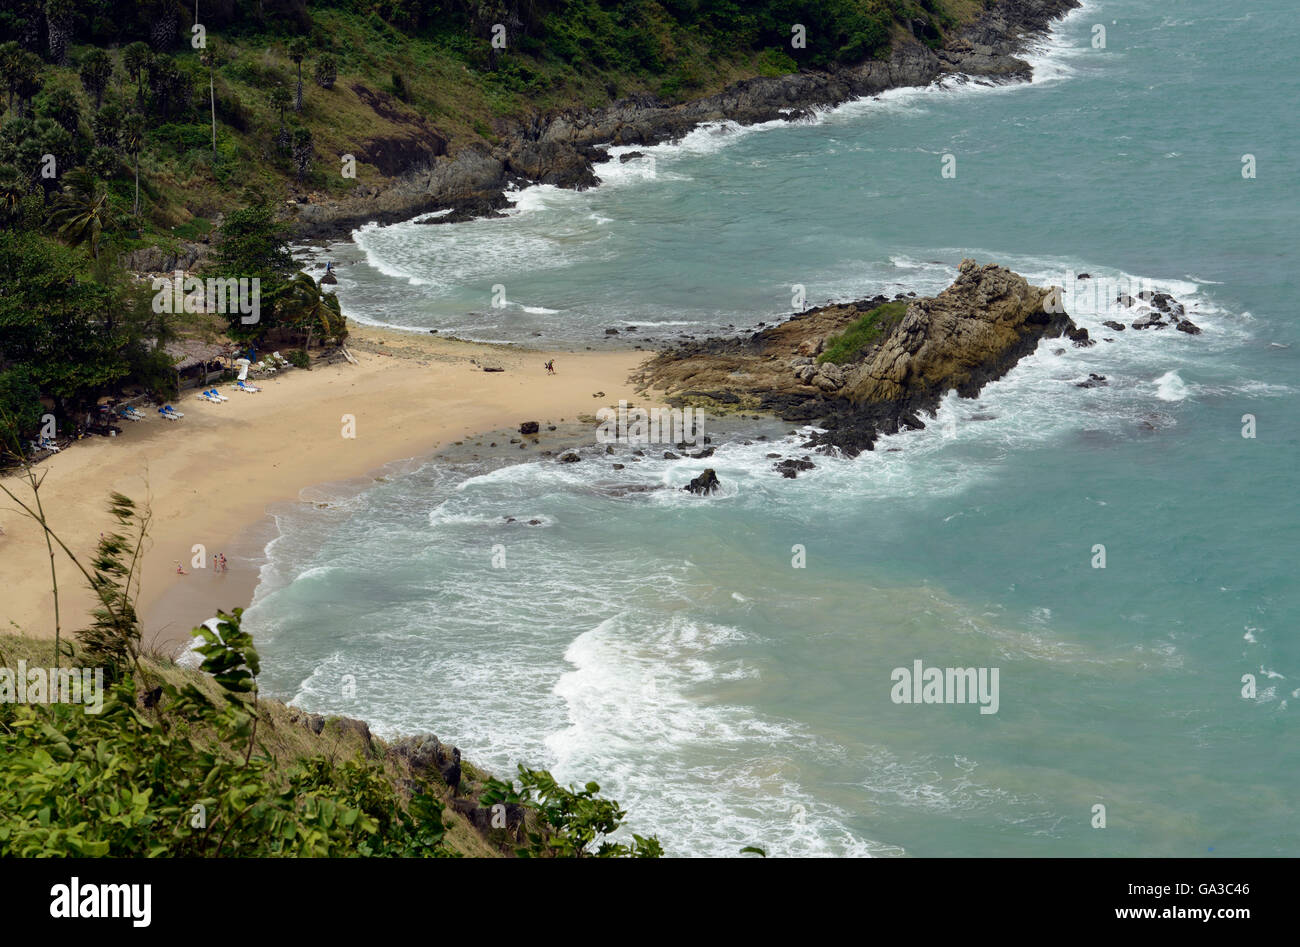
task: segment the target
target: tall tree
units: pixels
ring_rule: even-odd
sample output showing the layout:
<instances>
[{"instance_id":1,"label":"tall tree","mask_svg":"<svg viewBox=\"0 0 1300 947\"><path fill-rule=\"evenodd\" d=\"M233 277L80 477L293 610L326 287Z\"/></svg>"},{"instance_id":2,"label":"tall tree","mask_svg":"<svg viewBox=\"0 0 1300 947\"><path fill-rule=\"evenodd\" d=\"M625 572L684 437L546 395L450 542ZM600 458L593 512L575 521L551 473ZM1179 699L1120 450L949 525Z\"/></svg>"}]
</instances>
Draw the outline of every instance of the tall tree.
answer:
<instances>
[{"instance_id":1,"label":"tall tree","mask_svg":"<svg viewBox=\"0 0 1300 947\"><path fill-rule=\"evenodd\" d=\"M55 399L57 416L67 417L70 410L92 400L110 383L125 376L129 369L121 349L127 341L125 328L113 328L104 320L121 302L113 290L86 276L86 257L31 231L16 232L0 230L0 284L7 288L0 296L0 339L4 340L4 359L25 365L42 394Z\"/></svg>"},{"instance_id":2,"label":"tall tree","mask_svg":"<svg viewBox=\"0 0 1300 947\"><path fill-rule=\"evenodd\" d=\"M6 110L12 110L21 71L21 55L23 51L17 41L8 41L0 45L0 80L4 83L7 95Z\"/></svg>"},{"instance_id":3,"label":"tall tree","mask_svg":"<svg viewBox=\"0 0 1300 947\"><path fill-rule=\"evenodd\" d=\"M57 65L62 66L67 64L67 49L72 30L73 18L75 10L72 0L46 0L45 9L48 43L50 58Z\"/></svg>"},{"instance_id":4,"label":"tall tree","mask_svg":"<svg viewBox=\"0 0 1300 947\"><path fill-rule=\"evenodd\" d=\"M214 73L217 57L217 51L214 45L212 48L205 48L200 54L200 61L208 69L210 98L210 106L212 137L212 154L215 161L217 155L217 146L216 142L217 128L215 113L215 96ZM197 19L197 0L195 14Z\"/></svg>"},{"instance_id":5,"label":"tall tree","mask_svg":"<svg viewBox=\"0 0 1300 947\"><path fill-rule=\"evenodd\" d=\"M48 94L40 110L40 114L54 121L75 137L78 133L81 116L81 106L77 95L69 89L60 87Z\"/></svg>"},{"instance_id":6,"label":"tall tree","mask_svg":"<svg viewBox=\"0 0 1300 947\"><path fill-rule=\"evenodd\" d=\"M28 102L38 93L41 87L40 73L41 61L35 54L21 48L15 40L0 44L0 79L4 82L7 94L7 108L13 110L16 98L18 102L17 113L19 117L26 115Z\"/></svg>"},{"instance_id":7,"label":"tall tree","mask_svg":"<svg viewBox=\"0 0 1300 947\"><path fill-rule=\"evenodd\" d=\"M257 279L262 306L262 318L258 323L242 324L242 314L236 311L229 314L229 333L233 338L250 339L258 336L273 325L277 301L296 266L289 248L286 227L275 219L274 206L259 195L252 195L250 206L228 213L218 229L212 255L205 269L207 275L223 278Z\"/></svg>"},{"instance_id":8,"label":"tall tree","mask_svg":"<svg viewBox=\"0 0 1300 947\"><path fill-rule=\"evenodd\" d=\"M296 112L302 112L303 102L302 63L308 51L308 45L305 39L296 36L288 45L288 57L297 65L297 85L295 103L294 107Z\"/></svg>"},{"instance_id":9,"label":"tall tree","mask_svg":"<svg viewBox=\"0 0 1300 947\"><path fill-rule=\"evenodd\" d=\"M309 169L314 152L311 131L304 126L296 126L292 134L292 155L296 170L296 180L301 182Z\"/></svg>"},{"instance_id":10,"label":"tall tree","mask_svg":"<svg viewBox=\"0 0 1300 947\"><path fill-rule=\"evenodd\" d=\"M115 102L110 102L97 110L91 121L91 128L95 144L114 149L119 148L123 116L121 108Z\"/></svg>"},{"instance_id":11,"label":"tall tree","mask_svg":"<svg viewBox=\"0 0 1300 947\"><path fill-rule=\"evenodd\" d=\"M341 312L339 300L335 294L322 290L320 284L308 274L299 270L275 298L275 306L278 324L291 326L305 333L306 337L305 346L310 347L312 335L319 332L323 341L335 340L341 342L347 335L346 321Z\"/></svg>"},{"instance_id":12,"label":"tall tree","mask_svg":"<svg viewBox=\"0 0 1300 947\"><path fill-rule=\"evenodd\" d=\"M80 68L80 76L83 87L94 100L96 111L102 106L103 95L112 79L113 69L112 59L104 49L94 48L89 51L83 59Z\"/></svg>"},{"instance_id":13,"label":"tall tree","mask_svg":"<svg viewBox=\"0 0 1300 947\"><path fill-rule=\"evenodd\" d=\"M277 84L271 88L268 94L268 99L271 106L277 110L279 118L279 126L275 142L276 149L280 151L287 151L290 144L290 140L285 124L285 110L290 103L290 96L281 84Z\"/></svg>"},{"instance_id":14,"label":"tall tree","mask_svg":"<svg viewBox=\"0 0 1300 947\"><path fill-rule=\"evenodd\" d=\"M146 123L144 116L137 112L132 112L127 115L122 124L121 138L124 149L134 160L135 186L132 216L139 216L139 199L140 155L145 143Z\"/></svg>"},{"instance_id":15,"label":"tall tree","mask_svg":"<svg viewBox=\"0 0 1300 947\"><path fill-rule=\"evenodd\" d=\"M192 104L193 86L189 75L181 70L172 56L161 55L154 58L147 71L154 106L165 123L171 119L173 107L182 112Z\"/></svg>"},{"instance_id":16,"label":"tall tree","mask_svg":"<svg viewBox=\"0 0 1300 947\"><path fill-rule=\"evenodd\" d=\"M86 245L92 258L98 258L100 237L108 221L107 190L89 171L77 167L63 176L65 187L55 204L50 217L50 223L60 238L70 246Z\"/></svg>"},{"instance_id":17,"label":"tall tree","mask_svg":"<svg viewBox=\"0 0 1300 947\"><path fill-rule=\"evenodd\" d=\"M145 90L145 81L148 69L153 57L152 52L147 44L137 41L126 46L122 54L123 67L130 80L136 84L137 90L137 109L143 109Z\"/></svg>"}]
</instances>

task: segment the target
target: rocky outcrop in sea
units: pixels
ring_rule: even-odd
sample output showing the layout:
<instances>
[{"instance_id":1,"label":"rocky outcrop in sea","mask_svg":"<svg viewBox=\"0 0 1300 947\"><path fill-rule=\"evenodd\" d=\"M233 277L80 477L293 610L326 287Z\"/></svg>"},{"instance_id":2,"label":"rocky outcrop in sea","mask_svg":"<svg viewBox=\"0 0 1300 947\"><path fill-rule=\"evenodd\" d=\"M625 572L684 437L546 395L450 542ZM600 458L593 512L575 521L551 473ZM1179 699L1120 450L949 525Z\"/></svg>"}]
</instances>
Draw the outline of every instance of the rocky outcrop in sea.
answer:
<instances>
[{"instance_id":1,"label":"rocky outcrop in sea","mask_svg":"<svg viewBox=\"0 0 1300 947\"><path fill-rule=\"evenodd\" d=\"M990 382L1002 377L1046 338L1060 338L1082 348L1097 343L1062 310L1060 289L1034 286L1008 268L963 259L955 282L935 297L885 296L815 308L745 338L725 338L685 343L659 354L646 365L640 384L661 392L675 405L694 405L712 413L751 410L768 411L786 420L817 424L820 429L804 447L839 450L850 456L872 449L879 436L922 427L949 390L972 399ZM775 465L787 477L813 465L806 458ZM1183 308L1173 297L1157 300L1152 296L1151 305L1163 305L1167 315ZM1082 386L1104 386L1105 376L1093 375Z\"/></svg>"}]
</instances>

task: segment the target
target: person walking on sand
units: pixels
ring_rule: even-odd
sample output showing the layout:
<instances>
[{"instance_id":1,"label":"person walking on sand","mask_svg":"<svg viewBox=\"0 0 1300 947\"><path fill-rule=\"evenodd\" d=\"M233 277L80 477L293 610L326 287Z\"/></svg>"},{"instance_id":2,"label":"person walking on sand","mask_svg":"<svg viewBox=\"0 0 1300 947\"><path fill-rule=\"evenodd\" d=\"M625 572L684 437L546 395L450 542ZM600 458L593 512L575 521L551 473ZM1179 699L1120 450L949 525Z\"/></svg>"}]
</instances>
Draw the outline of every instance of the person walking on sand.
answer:
<instances>
[{"instance_id":1,"label":"person walking on sand","mask_svg":"<svg viewBox=\"0 0 1300 947\"><path fill-rule=\"evenodd\" d=\"M547 373L552 375L555 374L554 363L554 359L546 361L545 366Z\"/></svg>"}]
</instances>

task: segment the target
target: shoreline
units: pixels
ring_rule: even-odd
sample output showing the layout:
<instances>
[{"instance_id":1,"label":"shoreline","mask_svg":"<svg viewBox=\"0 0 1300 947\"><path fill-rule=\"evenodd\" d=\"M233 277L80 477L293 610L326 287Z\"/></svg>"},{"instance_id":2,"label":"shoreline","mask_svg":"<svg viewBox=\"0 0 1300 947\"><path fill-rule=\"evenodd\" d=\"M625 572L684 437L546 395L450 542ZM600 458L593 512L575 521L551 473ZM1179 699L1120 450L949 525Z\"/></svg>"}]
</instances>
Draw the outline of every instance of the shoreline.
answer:
<instances>
[{"instance_id":1,"label":"shoreline","mask_svg":"<svg viewBox=\"0 0 1300 947\"><path fill-rule=\"evenodd\" d=\"M914 39L894 47L889 58L831 71L815 70L741 80L716 93L670 106L653 97L620 100L601 107L572 107L513 124L495 147L474 142L424 168L399 175L371 195L317 203L295 203L288 217L299 244L352 240L352 231L371 222L385 227L442 211L429 225L505 216L511 190L545 183L576 191L600 185L594 168L610 160L609 146L651 146L677 140L711 122L730 121L746 126L772 121L796 122L816 112L899 88L924 88L944 77L961 76L1005 84L1032 81L1033 68L1019 55L1084 3L1080 0L1002 0L966 25L949 44L936 50Z\"/></svg>"},{"instance_id":2,"label":"shoreline","mask_svg":"<svg viewBox=\"0 0 1300 947\"><path fill-rule=\"evenodd\" d=\"M190 629L222 609L248 606L260 580L260 560L274 532L274 506L309 501L312 487L367 483L404 464L423 463L441 448L477 435L516 429L526 419L548 424L574 420L609 402L638 397L631 377L650 352L620 351L586 352L549 351L463 342L360 325L349 341L359 365L318 366L257 381L264 391L250 395L219 388L231 400L218 406L202 402L191 389L175 403L186 418L176 424L152 417L140 422L122 422L122 436L83 441L37 465L37 475L46 477L40 493L53 529L84 562L92 554L98 533L114 526L106 508L109 491L122 492L152 513L138 596L142 646L173 655L189 638ZM0 580L7 589L0 625L30 637L52 639L54 632L49 562L41 530L6 499L0 506ZM63 637L87 625L93 598L80 574L61 552L56 558ZM31 491L12 475L5 483L27 502ZM212 555L225 554L229 572L213 574ZM548 358L557 359L557 375L547 375L541 367ZM344 436L345 414L354 418L355 437ZM201 545L205 568L192 567ZM528 457L538 456L540 446L528 446ZM188 574L176 575L178 560Z\"/></svg>"}]
</instances>

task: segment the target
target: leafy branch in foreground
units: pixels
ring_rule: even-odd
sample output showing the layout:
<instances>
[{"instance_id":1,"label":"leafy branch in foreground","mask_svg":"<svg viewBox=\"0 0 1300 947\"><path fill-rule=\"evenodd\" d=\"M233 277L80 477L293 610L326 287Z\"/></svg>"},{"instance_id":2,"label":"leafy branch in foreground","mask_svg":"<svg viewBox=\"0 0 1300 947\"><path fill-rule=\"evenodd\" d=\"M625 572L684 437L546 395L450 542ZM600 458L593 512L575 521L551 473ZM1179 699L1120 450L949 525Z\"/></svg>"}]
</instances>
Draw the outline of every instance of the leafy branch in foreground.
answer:
<instances>
[{"instance_id":1,"label":"leafy branch in foreground","mask_svg":"<svg viewBox=\"0 0 1300 947\"><path fill-rule=\"evenodd\" d=\"M256 687L248 640L236 612L222 616L216 632L205 637L203 670L216 675L223 688L215 699L193 682L176 685L164 679L140 709L134 676L129 670L109 691L98 716L73 705L52 705L50 717L27 705L0 704L0 855L147 856L435 856L456 854L444 846L441 803L418 788L404 804L378 762L358 758L338 765L319 755L282 768L268 751L254 754L257 709L245 697Z\"/></svg>"},{"instance_id":2,"label":"leafy branch in foreground","mask_svg":"<svg viewBox=\"0 0 1300 947\"><path fill-rule=\"evenodd\" d=\"M519 857L622 857L655 858L663 855L659 840L653 836L646 838L632 833L632 843L614 842L608 839L621 825L626 814L615 801L598 797L599 785L589 781L582 790L560 786L548 771L530 770L520 764L518 768L519 788L497 779L489 779L479 802L487 807L496 804L518 805L536 812L541 824L536 830L525 828L523 834L527 844L515 849Z\"/></svg>"},{"instance_id":3,"label":"leafy branch in foreground","mask_svg":"<svg viewBox=\"0 0 1300 947\"><path fill-rule=\"evenodd\" d=\"M135 603L140 558L150 520L127 497L113 493L110 508L121 529L103 537L88 569L47 524L39 499L40 480L27 465L25 469L38 499L29 505L0 481L0 488L44 528L52 561L56 545L77 565L100 600L93 625L81 634L74 665L107 664L109 684L97 714L75 703L53 703L46 707L0 701L0 856L221 857L333 856L454 857L460 854L446 840L443 803L420 779L395 780L381 760L358 756L340 763L322 752L282 761L258 737L258 721L270 713L258 703L259 658L237 608L194 630L204 679L170 673L141 661ZM512 801L537 815L519 855L555 857L657 857L663 853L657 840L633 835L631 845L607 840L626 815L616 802L599 798L595 782L580 790L561 788L548 773L520 768L521 788L490 779L479 805Z\"/></svg>"}]
</instances>

